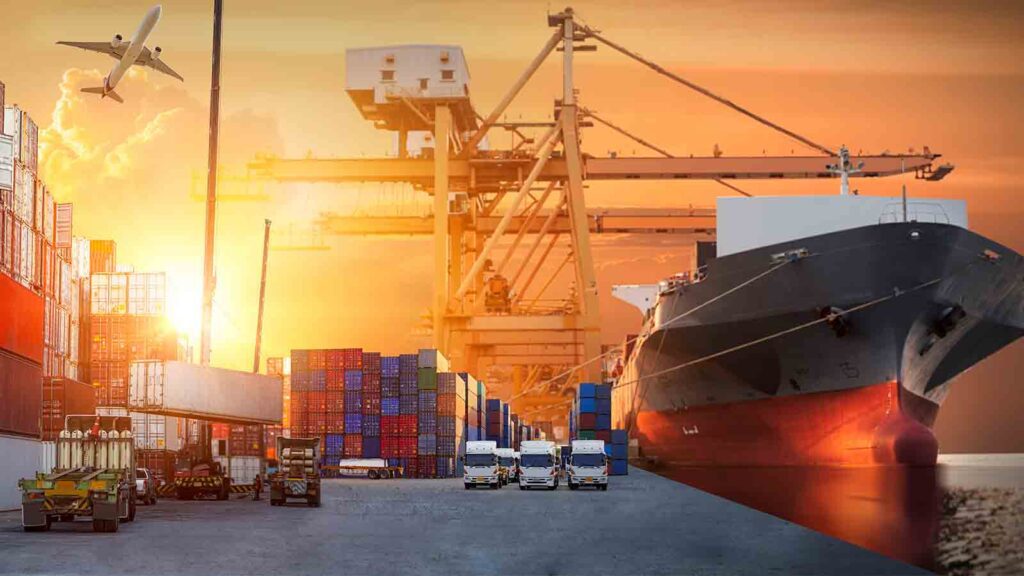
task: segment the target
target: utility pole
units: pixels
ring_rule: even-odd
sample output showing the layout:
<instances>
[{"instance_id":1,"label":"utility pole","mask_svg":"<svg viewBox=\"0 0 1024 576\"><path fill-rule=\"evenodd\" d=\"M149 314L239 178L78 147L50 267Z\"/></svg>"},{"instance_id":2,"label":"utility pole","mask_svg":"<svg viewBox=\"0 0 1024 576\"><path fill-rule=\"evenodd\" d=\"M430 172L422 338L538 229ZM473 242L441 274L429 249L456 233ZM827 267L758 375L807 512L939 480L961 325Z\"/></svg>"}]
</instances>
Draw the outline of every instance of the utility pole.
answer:
<instances>
[{"instance_id":1,"label":"utility pole","mask_svg":"<svg viewBox=\"0 0 1024 576\"><path fill-rule=\"evenodd\" d=\"M214 251L217 177L218 163L217 157L218 151L221 36L223 0L214 0L214 29L212 57L212 70L210 103L208 161L205 238L203 292L203 302L201 336L200 365L207 366L211 363L211 332L213 297L215 287L214 264Z\"/></svg>"},{"instance_id":2,"label":"utility pole","mask_svg":"<svg viewBox=\"0 0 1024 576\"><path fill-rule=\"evenodd\" d=\"M256 329L255 350L253 369L254 374L259 374L261 343L266 282L271 220L265 218L265 227L261 278L259 295L257 325Z\"/></svg>"},{"instance_id":3,"label":"utility pole","mask_svg":"<svg viewBox=\"0 0 1024 576\"><path fill-rule=\"evenodd\" d=\"M262 265L258 307L258 311L255 344L253 371L254 374L259 374L260 358L266 281L271 223L271 219L265 219L265 224ZM265 461L266 452L265 447L265 427L259 424L258 444L259 448L260 474L263 474L263 465Z\"/></svg>"},{"instance_id":4,"label":"utility pole","mask_svg":"<svg viewBox=\"0 0 1024 576\"><path fill-rule=\"evenodd\" d=\"M214 266L214 249L216 206L216 195L218 163L217 159L219 123L220 60L223 0L214 0L214 19L209 129L208 168L206 211L202 319L200 361L201 366L209 366L211 358L211 332L213 297L215 285ZM211 454L211 427L209 422L204 421L200 425L199 437L201 454L205 457ZM228 448L228 474L230 474L230 448ZM230 445L230 439L225 443Z\"/></svg>"}]
</instances>

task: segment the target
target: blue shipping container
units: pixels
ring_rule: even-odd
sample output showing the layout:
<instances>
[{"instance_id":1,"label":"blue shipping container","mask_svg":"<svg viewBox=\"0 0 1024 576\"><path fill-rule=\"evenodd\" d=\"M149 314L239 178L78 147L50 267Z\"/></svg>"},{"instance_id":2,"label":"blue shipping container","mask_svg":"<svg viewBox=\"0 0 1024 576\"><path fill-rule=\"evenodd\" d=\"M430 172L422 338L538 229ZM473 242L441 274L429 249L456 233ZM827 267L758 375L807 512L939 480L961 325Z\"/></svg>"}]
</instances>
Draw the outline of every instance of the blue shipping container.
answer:
<instances>
[{"instance_id":1,"label":"blue shipping container","mask_svg":"<svg viewBox=\"0 0 1024 576\"><path fill-rule=\"evenodd\" d=\"M611 384L596 384L595 387L595 397L603 399L611 399Z\"/></svg>"},{"instance_id":2,"label":"blue shipping container","mask_svg":"<svg viewBox=\"0 0 1024 576\"><path fill-rule=\"evenodd\" d=\"M596 398L596 413L606 415L611 415L611 398Z\"/></svg>"},{"instance_id":3,"label":"blue shipping container","mask_svg":"<svg viewBox=\"0 0 1024 576\"><path fill-rule=\"evenodd\" d=\"M609 451L609 455L614 459L626 460L628 457L628 446L619 444L611 444L605 446Z\"/></svg>"},{"instance_id":4,"label":"blue shipping container","mask_svg":"<svg viewBox=\"0 0 1024 576\"><path fill-rule=\"evenodd\" d=\"M362 426L362 413L346 413L344 419L345 425L345 429L351 431L350 433L354 434L361 430Z\"/></svg>"},{"instance_id":5,"label":"blue shipping container","mask_svg":"<svg viewBox=\"0 0 1024 576\"><path fill-rule=\"evenodd\" d=\"M397 378L399 376L400 368L400 359L396 356L381 356L381 373L382 377L393 377Z\"/></svg>"},{"instance_id":6,"label":"blue shipping container","mask_svg":"<svg viewBox=\"0 0 1024 576\"><path fill-rule=\"evenodd\" d=\"M627 460L612 460L610 468L611 468L611 475L628 475L628 464Z\"/></svg>"},{"instance_id":7,"label":"blue shipping container","mask_svg":"<svg viewBox=\"0 0 1024 576\"><path fill-rule=\"evenodd\" d=\"M381 399L381 414L385 416L396 416L400 414L400 401L398 397L390 398L386 397Z\"/></svg>"},{"instance_id":8,"label":"blue shipping container","mask_svg":"<svg viewBox=\"0 0 1024 576\"><path fill-rule=\"evenodd\" d=\"M579 405L579 413L596 413L596 399L592 398L580 398Z\"/></svg>"},{"instance_id":9,"label":"blue shipping container","mask_svg":"<svg viewBox=\"0 0 1024 576\"><path fill-rule=\"evenodd\" d=\"M596 421L595 430L611 430L611 419L610 415L604 414L597 414Z\"/></svg>"},{"instance_id":10,"label":"blue shipping container","mask_svg":"<svg viewBox=\"0 0 1024 576\"><path fill-rule=\"evenodd\" d=\"M626 430L618 429L613 429L611 432L611 440L612 444L617 444L624 445L628 444L628 434Z\"/></svg>"},{"instance_id":11,"label":"blue shipping container","mask_svg":"<svg viewBox=\"0 0 1024 576\"><path fill-rule=\"evenodd\" d=\"M362 370L346 370L344 376L344 384L346 392L350 390L362 390L362 379L363 377Z\"/></svg>"},{"instance_id":12,"label":"blue shipping container","mask_svg":"<svg viewBox=\"0 0 1024 576\"><path fill-rule=\"evenodd\" d=\"M363 458L379 458L381 453L380 444L380 437L364 437L362 443L362 454Z\"/></svg>"},{"instance_id":13,"label":"blue shipping container","mask_svg":"<svg viewBox=\"0 0 1024 576\"><path fill-rule=\"evenodd\" d=\"M596 385L593 383L582 383L579 385L578 396L580 399L589 398L591 399L596 398Z\"/></svg>"}]
</instances>

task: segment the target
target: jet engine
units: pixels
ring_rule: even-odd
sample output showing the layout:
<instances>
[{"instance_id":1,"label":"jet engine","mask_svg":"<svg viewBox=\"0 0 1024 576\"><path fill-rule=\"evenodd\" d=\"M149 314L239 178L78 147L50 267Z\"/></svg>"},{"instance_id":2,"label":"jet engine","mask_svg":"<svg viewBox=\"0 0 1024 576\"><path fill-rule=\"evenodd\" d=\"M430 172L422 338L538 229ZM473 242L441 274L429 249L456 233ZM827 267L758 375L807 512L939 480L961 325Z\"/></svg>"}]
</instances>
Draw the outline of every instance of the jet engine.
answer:
<instances>
[{"instance_id":1,"label":"jet engine","mask_svg":"<svg viewBox=\"0 0 1024 576\"><path fill-rule=\"evenodd\" d=\"M116 34L111 41L111 46L114 50L118 48L123 44L123 38L120 34Z\"/></svg>"},{"instance_id":2,"label":"jet engine","mask_svg":"<svg viewBox=\"0 0 1024 576\"><path fill-rule=\"evenodd\" d=\"M150 59L150 61L154 62L158 60L163 50L159 47L155 47L151 52Z\"/></svg>"}]
</instances>

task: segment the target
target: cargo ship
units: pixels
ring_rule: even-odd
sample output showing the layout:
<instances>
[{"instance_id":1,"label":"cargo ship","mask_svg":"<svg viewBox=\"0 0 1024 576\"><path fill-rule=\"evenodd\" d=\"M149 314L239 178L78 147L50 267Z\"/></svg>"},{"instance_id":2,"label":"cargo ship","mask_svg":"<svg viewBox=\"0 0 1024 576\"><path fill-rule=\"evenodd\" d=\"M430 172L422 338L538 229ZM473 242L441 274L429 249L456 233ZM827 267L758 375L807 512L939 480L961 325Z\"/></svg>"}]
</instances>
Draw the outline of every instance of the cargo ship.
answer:
<instances>
[{"instance_id":1,"label":"cargo ship","mask_svg":"<svg viewBox=\"0 0 1024 576\"><path fill-rule=\"evenodd\" d=\"M614 295L640 308L645 319L639 335L628 339L613 393L614 428L627 428L638 443L641 457L661 465L757 466L935 464L938 448L931 427L955 377L1024 334L1024 263L1020 254L967 229L966 202L956 200L889 198L839 194L830 196L718 198L717 242L698 246L698 270L651 285L615 286Z\"/></svg>"}]
</instances>

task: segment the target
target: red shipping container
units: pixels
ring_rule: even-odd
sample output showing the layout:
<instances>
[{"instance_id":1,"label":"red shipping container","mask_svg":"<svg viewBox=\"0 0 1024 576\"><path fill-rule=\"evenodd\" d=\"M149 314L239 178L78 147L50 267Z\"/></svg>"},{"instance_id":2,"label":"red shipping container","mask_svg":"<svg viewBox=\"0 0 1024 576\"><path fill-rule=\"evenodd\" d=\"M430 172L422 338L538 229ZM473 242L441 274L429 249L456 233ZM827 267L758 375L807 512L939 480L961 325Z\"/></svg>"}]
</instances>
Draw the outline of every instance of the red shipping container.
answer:
<instances>
[{"instance_id":1,"label":"red shipping container","mask_svg":"<svg viewBox=\"0 0 1024 576\"><path fill-rule=\"evenodd\" d=\"M403 436L399 437L399 453L400 457L405 457L416 456L418 452L418 436L413 435L411 436Z\"/></svg>"},{"instance_id":2,"label":"red shipping container","mask_svg":"<svg viewBox=\"0 0 1024 576\"><path fill-rule=\"evenodd\" d=\"M363 365L362 355L362 349L343 349L342 352L344 360L345 369L353 369L351 370L361 369Z\"/></svg>"},{"instance_id":3,"label":"red shipping container","mask_svg":"<svg viewBox=\"0 0 1024 576\"><path fill-rule=\"evenodd\" d=\"M381 354L374 352L364 352L362 355L362 368L365 373L375 373L379 374L381 367Z\"/></svg>"},{"instance_id":4,"label":"red shipping container","mask_svg":"<svg viewBox=\"0 0 1024 576\"><path fill-rule=\"evenodd\" d=\"M328 368L326 371L326 382L325 386L328 391L344 391L344 370L336 368Z\"/></svg>"},{"instance_id":5,"label":"red shipping container","mask_svg":"<svg viewBox=\"0 0 1024 576\"><path fill-rule=\"evenodd\" d=\"M84 383L62 378L44 379L42 397L42 440L55 440L60 431L64 428L65 415L73 414L95 414L95 392L92 386Z\"/></svg>"},{"instance_id":6,"label":"red shipping container","mask_svg":"<svg viewBox=\"0 0 1024 576\"><path fill-rule=\"evenodd\" d=\"M362 456L362 440L363 438L361 434L346 434L344 438L344 447L343 449L345 457L354 458L358 458Z\"/></svg>"},{"instance_id":7,"label":"red shipping container","mask_svg":"<svg viewBox=\"0 0 1024 576\"><path fill-rule=\"evenodd\" d=\"M594 430L596 426L596 419L597 415L593 413L580 413L578 417L578 425L580 429L585 430Z\"/></svg>"},{"instance_id":8,"label":"red shipping container","mask_svg":"<svg viewBox=\"0 0 1024 576\"><path fill-rule=\"evenodd\" d=\"M399 438L396 436L385 436L381 436L381 458L396 458L400 456L399 447Z\"/></svg>"},{"instance_id":9,"label":"red shipping container","mask_svg":"<svg viewBox=\"0 0 1024 576\"><path fill-rule=\"evenodd\" d=\"M400 435L401 425L400 416L381 416L381 437L396 437Z\"/></svg>"},{"instance_id":10,"label":"red shipping container","mask_svg":"<svg viewBox=\"0 0 1024 576\"><path fill-rule=\"evenodd\" d=\"M418 434L418 415L416 414L399 415L400 421L400 435L405 436L411 436L414 440L414 446L415 444L415 440Z\"/></svg>"},{"instance_id":11,"label":"red shipping container","mask_svg":"<svg viewBox=\"0 0 1024 576\"><path fill-rule=\"evenodd\" d=\"M344 433L344 413L338 412L339 413L329 412L326 415L326 433Z\"/></svg>"},{"instance_id":12,"label":"red shipping container","mask_svg":"<svg viewBox=\"0 0 1024 576\"><path fill-rule=\"evenodd\" d=\"M455 394L439 394L437 398L437 415L442 416L456 416L456 404L457 398Z\"/></svg>"},{"instance_id":13,"label":"red shipping container","mask_svg":"<svg viewBox=\"0 0 1024 576\"><path fill-rule=\"evenodd\" d=\"M344 363L342 351L338 349L331 349L326 351L326 366L327 370L338 369L344 370Z\"/></svg>"},{"instance_id":14,"label":"red shipping container","mask_svg":"<svg viewBox=\"0 0 1024 576\"><path fill-rule=\"evenodd\" d=\"M595 439L602 440L607 443L611 442L611 430L596 430L595 433Z\"/></svg>"},{"instance_id":15,"label":"red shipping container","mask_svg":"<svg viewBox=\"0 0 1024 576\"><path fill-rule=\"evenodd\" d=\"M436 477L436 458L430 457L419 458L417 462L417 478L432 478Z\"/></svg>"},{"instance_id":16,"label":"red shipping container","mask_svg":"<svg viewBox=\"0 0 1024 576\"><path fill-rule=\"evenodd\" d=\"M310 370L321 370L326 368L326 355L324 350L310 350L308 360Z\"/></svg>"},{"instance_id":17,"label":"red shipping container","mask_svg":"<svg viewBox=\"0 0 1024 576\"><path fill-rule=\"evenodd\" d=\"M307 410L312 413L322 413L326 411L326 391L307 391Z\"/></svg>"},{"instance_id":18,"label":"red shipping container","mask_svg":"<svg viewBox=\"0 0 1024 576\"><path fill-rule=\"evenodd\" d=\"M329 413L344 413L344 392L340 390L329 390L325 392L325 411Z\"/></svg>"},{"instance_id":19,"label":"red shipping container","mask_svg":"<svg viewBox=\"0 0 1024 576\"><path fill-rule=\"evenodd\" d=\"M0 349L4 349L38 363L42 363L43 347L44 303L42 299L7 275L0 272L0 326L4 326L0 333ZM32 411L33 419L37 411ZM38 431L38 424L34 427Z\"/></svg>"}]
</instances>

